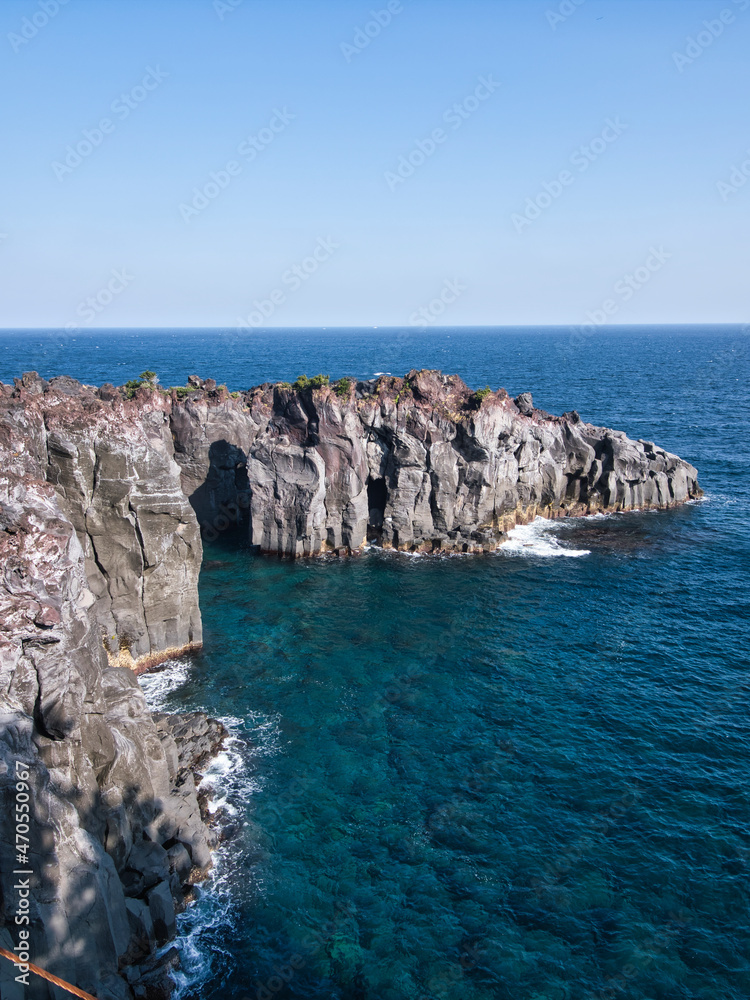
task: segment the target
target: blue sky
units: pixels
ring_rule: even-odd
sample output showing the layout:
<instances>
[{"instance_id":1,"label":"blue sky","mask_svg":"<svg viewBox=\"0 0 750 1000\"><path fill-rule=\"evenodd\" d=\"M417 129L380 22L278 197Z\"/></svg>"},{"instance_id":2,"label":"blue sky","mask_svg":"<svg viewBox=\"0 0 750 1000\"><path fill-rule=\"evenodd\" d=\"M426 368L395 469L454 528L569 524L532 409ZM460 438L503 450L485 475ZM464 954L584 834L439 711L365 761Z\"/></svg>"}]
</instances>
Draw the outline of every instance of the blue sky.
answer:
<instances>
[{"instance_id":1,"label":"blue sky","mask_svg":"<svg viewBox=\"0 0 750 1000\"><path fill-rule=\"evenodd\" d=\"M0 81L3 91L0 229L2 327L238 326L287 326L406 325L420 321L460 325L607 323L747 322L750 317L747 270L750 232L750 0L549 0L408 0L372 3L349 0L23 0L4 0L0 8Z\"/></svg>"}]
</instances>

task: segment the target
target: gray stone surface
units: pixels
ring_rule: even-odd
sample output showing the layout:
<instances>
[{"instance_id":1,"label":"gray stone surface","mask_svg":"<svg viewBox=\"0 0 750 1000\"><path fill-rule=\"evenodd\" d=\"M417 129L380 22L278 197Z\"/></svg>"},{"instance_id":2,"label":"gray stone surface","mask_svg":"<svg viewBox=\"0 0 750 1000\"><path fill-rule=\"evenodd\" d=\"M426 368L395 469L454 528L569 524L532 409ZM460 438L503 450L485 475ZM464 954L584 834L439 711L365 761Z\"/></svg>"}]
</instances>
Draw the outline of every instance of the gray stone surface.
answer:
<instances>
[{"instance_id":1,"label":"gray stone surface","mask_svg":"<svg viewBox=\"0 0 750 1000\"><path fill-rule=\"evenodd\" d=\"M154 723L133 671L109 667L89 590L85 553L57 490L23 468L24 456L0 447L0 870L0 887L5 906L0 916L15 948L14 903L15 825L12 821L17 761L28 769L31 792L31 955L34 962L100 997L125 999L132 994L119 973L121 963L149 954L156 942L152 913L158 913L161 937L174 929L174 903L168 905L162 888L152 904L153 890L166 885L181 906L183 885L193 865L207 868L214 836L204 824L189 764L198 749L208 756L221 740L224 728L196 714L178 721L190 744L182 756L168 725ZM47 987L38 979L28 996L47 998ZM149 917L138 922L136 902L144 903ZM173 878L170 857L180 859L179 877Z\"/></svg>"},{"instance_id":2,"label":"gray stone surface","mask_svg":"<svg viewBox=\"0 0 750 1000\"><path fill-rule=\"evenodd\" d=\"M157 942L160 946L173 938L176 932L174 902L168 881L162 881L148 893L149 909Z\"/></svg>"},{"instance_id":3,"label":"gray stone surface","mask_svg":"<svg viewBox=\"0 0 750 1000\"><path fill-rule=\"evenodd\" d=\"M459 378L429 371L411 371L404 379L387 377L360 384L342 396L329 386L301 391L282 386L263 385L236 399L222 392L195 392L173 409L171 419L176 459L182 469L183 485L207 539L239 524L261 551L292 556L358 549L368 537L386 547L410 550L480 551L495 548L506 531L537 516L558 517L637 508L665 508L699 495L696 471L690 464L648 442L629 440L623 433L585 423L575 410L556 418L534 408L531 394L525 392L512 401L503 389L479 399Z\"/></svg>"},{"instance_id":4,"label":"gray stone surface","mask_svg":"<svg viewBox=\"0 0 750 1000\"><path fill-rule=\"evenodd\" d=\"M202 548L194 517L181 488L180 467L175 463L169 417L172 402L159 392L144 392L128 401L118 392L97 391L66 378L52 378L45 392L39 389L44 383L27 372L13 393L0 393L0 443L14 456L14 470L53 483L63 512L74 525L86 559L87 600L112 653L126 647L135 658L157 650L201 642L201 626L197 590Z\"/></svg>"}]
</instances>

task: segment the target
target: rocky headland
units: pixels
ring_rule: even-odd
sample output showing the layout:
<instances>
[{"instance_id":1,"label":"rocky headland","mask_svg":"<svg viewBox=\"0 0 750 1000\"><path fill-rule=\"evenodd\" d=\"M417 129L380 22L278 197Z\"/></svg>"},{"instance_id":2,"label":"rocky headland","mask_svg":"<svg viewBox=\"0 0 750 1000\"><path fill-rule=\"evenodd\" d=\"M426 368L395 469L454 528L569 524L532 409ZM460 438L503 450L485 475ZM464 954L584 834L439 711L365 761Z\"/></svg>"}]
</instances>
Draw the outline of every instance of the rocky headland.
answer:
<instances>
[{"instance_id":1,"label":"rocky headland","mask_svg":"<svg viewBox=\"0 0 750 1000\"><path fill-rule=\"evenodd\" d=\"M558 418L535 408L529 393L512 399L504 390L471 391L458 377L414 370L405 377L331 383L325 377L262 385L239 394L193 375L186 386L164 390L147 377L119 388L86 386L64 376L45 381L32 372L0 388L0 783L3 820L0 841L0 945L12 951L18 945L15 812L18 766L29 772L32 888L29 927L31 960L102 999L165 995L169 954L156 961L155 949L173 937L175 914L211 863L212 832L195 791L200 769L222 742L222 726L202 715L169 716L150 713L134 673L173 656L199 649L202 641L198 588L202 541L232 532L261 552L290 557L357 553L368 543L400 551L489 553L511 527L539 516L551 518L642 508L668 508L700 495L695 467L651 443L583 422L573 410ZM53 996L39 979L25 996ZM12 966L2 961L0 979L12 989Z\"/></svg>"}]
</instances>

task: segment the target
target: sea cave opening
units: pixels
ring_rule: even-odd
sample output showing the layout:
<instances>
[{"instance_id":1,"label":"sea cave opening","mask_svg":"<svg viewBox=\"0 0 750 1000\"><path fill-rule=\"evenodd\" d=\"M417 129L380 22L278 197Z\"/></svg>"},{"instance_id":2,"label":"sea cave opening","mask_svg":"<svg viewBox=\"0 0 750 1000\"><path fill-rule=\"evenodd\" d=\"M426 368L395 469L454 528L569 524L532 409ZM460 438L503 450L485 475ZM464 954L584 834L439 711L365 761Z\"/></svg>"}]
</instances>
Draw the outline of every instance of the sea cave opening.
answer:
<instances>
[{"instance_id":1,"label":"sea cave opening","mask_svg":"<svg viewBox=\"0 0 750 1000\"><path fill-rule=\"evenodd\" d=\"M367 482L368 504L368 525L367 534L368 540L380 541L382 534L385 511L388 499L388 491L385 479L369 477Z\"/></svg>"}]
</instances>

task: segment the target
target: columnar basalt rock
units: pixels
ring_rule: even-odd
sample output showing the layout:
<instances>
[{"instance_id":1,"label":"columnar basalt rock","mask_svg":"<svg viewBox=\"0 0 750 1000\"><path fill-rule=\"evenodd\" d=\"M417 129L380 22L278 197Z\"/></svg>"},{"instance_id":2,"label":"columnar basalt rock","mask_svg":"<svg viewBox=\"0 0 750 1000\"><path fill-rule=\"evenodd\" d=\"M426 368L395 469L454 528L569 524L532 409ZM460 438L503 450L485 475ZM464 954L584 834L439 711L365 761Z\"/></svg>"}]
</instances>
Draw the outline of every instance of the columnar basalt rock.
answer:
<instances>
[{"instance_id":1,"label":"columnar basalt rock","mask_svg":"<svg viewBox=\"0 0 750 1000\"><path fill-rule=\"evenodd\" d=\"M203 820L192 774L186 767L171 731L153 720L132 670L109 667L87 580L85 556L76 531L51 484L7 469L21 455L3 454L5 471L0 472L0 769L0 882L4 904L0 917L0 937L6 950L16 948L14 870L30 869L30 948L35 963L102 998L124 1000L133 994L119 973L123 964L146 962L146 969L131 967L130 980L138 997L143 971L156 980L164 973L148 968L154 949L174 932L174 916L183 899L183 885L192 870L210 867L212 835ZM30 787L28 864L20 865L13 816L20 765ZM206 723L200 728L202 753L214 752L224 732ZM30 985L29 997L51 997L40 979ZM178 850L189 859L188 871L176 871L172 859Z\"/></svg>"},{"instance_id":2,"label":"columnar basalt rock","mask_svg":"<svg viewBox=\"0 0 750 1000\"><path fill-rule=\"evenodd\" d=\"M631 441L623 433L585 423L574 410L556 418L536 408L528 392L512 400L505 391L473 393L459 377L413 370L404 378L383 377L365 382L296 390L288 384L265 384L238 395L196 378L182 396L143 386L130 401L111 385L95 390L62 377L47 384L29 374L0 397L0 431L11 450L20 449L29 470L53 483L83 545L94 612L111 647L127 646L136 657L201 641L197 580L201 551L196 522L210 540L231 526L239 526L260 551L294 557L357 550L369 539L385 547L415 551L481 551L496 548L507 529L536 517L576 516L603 511L670 507L700 494L694 467L647 441Z\"/></svg>"},{"instance_id":3,"label":"columnar basalt rock","mask_svg":"<svg viewBox=\"0 0 750 1000\"><path fill-rule=\"evenodd\" d=\"M18 761L28 771L30 788L31 950L35 963L103 998L141 996L164 980L164 968L154 966L154 951L174 930L174 913L183 903L183 885L193 869L207 870L213 835L204 823L192 773L186 775L172 731L153 721L132 670L110 667L106 653L148 654L201 641L196 583L202 550L195 517L181 489L168 423L169 401L156 394L130 403L113 389L98 392L63 377L48 383L29 374L13 390L0 385L0 844L0 939L12 951L18 940L14 912L15 827L12 821ZM47 986L32 977L28 996L48 998ZM170 857L178 852L189 859L188 872L176 870ZM119 974L127 964L130 986Z\"/></svg>"},{"instance_id":4,"label":"columnar basalt rock","mask_svg":"<svg viewBox=\"0 0 750 1000\"><path fill-rule=\"evenodd\" d=\"M144 391L128 401L110 385L97 390L65 377L45 381L26 374L13 391L6 386L0 396L0 446L8 452L13 469L52 483L62 509L73 524L84 552L91 608L110 653L126 650L136 659L157 650L177 649L202 642L197 593L202 547L192 511L181 488L180 470L175 461L170 425L171 400L160 393Z\"/></svg>"},{"instance_id":5,"label":"columnar basalt rock","mask_svg":"<svg viewBox=\"0 0 750 1000\"><path fill-rule=\"evenodd\" d=\"M197 392L173 410L171 419L177 459L183 470L183 485L207 537L213 537L231 523L245 524L251 542L265 552L294 556L357 550L368 538L385 547L414 551L479 551L495 549L506 531L539 515L550 518L638 508L666 508L700 495L695 468L649 442L629 440L623 433L583 423L575 410L556 418L535 408L528 392L512 400L504 390L489 394L473 393L460 379L429 371L412 371L404 378L385 377L356 385L340 396L331 386L296 391L289 386L263 385L234 400L225 393Z\"/></svg>"}]
</instances>

